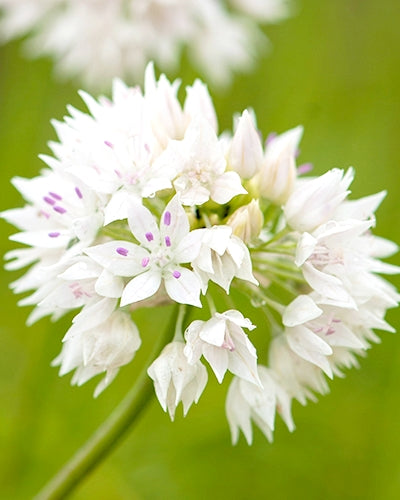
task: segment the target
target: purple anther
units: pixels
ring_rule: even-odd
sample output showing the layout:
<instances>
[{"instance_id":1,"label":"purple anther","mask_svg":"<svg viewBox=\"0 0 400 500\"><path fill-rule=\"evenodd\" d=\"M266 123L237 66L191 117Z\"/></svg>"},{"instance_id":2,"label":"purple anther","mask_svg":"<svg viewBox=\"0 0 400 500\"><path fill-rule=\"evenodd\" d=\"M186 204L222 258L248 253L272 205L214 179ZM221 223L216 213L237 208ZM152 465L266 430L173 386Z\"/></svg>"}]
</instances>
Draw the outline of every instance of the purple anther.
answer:
<instances>
[{"instance_id":1,"label":"purple anther","mask_svg":"<svg viewBox=\"0 0 400 500\"><path fill-rule=\"evenodd\" d=\"M50 214L49 213L42 210L39 212L39 216L40 215L44 216L47 220L48 219L50 218Z\"/></svg>"},{"instance_id":2,"label":"purple anther","mask_svg":"<svg viewBox=\"0 0 400 500\"><path fill-rule=\"evenodd\" d=\"M118 177L119 178L121 179L122 177L122 175L120 171L116 169L114 171L115 173Z\"/></svg>"},{"instance_id":3,"label":"purple anther","mask_svg":"<svg viewBox=\"0 0 400 500\"><path fill-rule=\"evenodd\" d=\"M44 195L43 199L46 203L52 206L57 202L52 198L45 196Z\"/></svg>"},{"instance_id":4,"label":"purple anther","mask_svg":"<svg viewBox=\"0 0 400 500\"><path fill-rule=\"evenodd\" d=\"M150 259L149 257L145 257L143 258L141 263L142 267L146 267L149 263Z\"/></svg>"},{"instance_id":5,"label":"purple anther","mask_svg":"<svg viewBox=\"0 0 400 500\"><path fill-rule=\"evenodd\" d=\"M329 329L327 330L326 335L330 335L334 333L335 333L335 329L331 328L327 328Z\"/></svg>"},{"instance_id":6,"label":"purple anther","mask_svg":"<svg viewBox=\"0 0 400 500\"><path fill-rule=\"evenodd\" d=\"M151 150L149 144L147 143L145 143L144 146L145 151L149 154L150 154Z\"/></svg>"},{"instance_id":7,"label":"purple anther","mask_svg":"<svg viewBox=\"0 0 400 500\"><path fill-rule=\"evenodd\" d=\"M112 149L114 146L110 141L105 140L104 143L105 145Z\"/></svg>"},{"instance_id":8,"label":"purple anther","mask_svg":"<svg viewBox=\"0 0 400 500\"><path fill-rule=\"evenodd\" d=\"M342 321L339 319L334 319L336 318L332 319L332 323L339 323Z\"/></svg>"},{"instance_id":9,"label":"purple anther","mask_svg":"<svg viewBox=\"0 0 400 500\"><path fill-rule=\"evenodd\" d=\"M307 173L313 170L313 164L311 163L306 163L299 166L298 167L297 171L299 175L302 175Z\"/></svg>"},{"instance_id":10,"label":"purple anther","mask_svg":"<svg viewBox=\"0 0 400 500\"><path fill-rule=\"evenodd\" d=\"M48 236L52 238L55 238L59 236L60 234L60 232L52 232L48 233Z\"/></svg>"},{"instance_id":11,"label":"purple anther","mask_svg":"<svg viewBox=\"0 0 400 500\"><path fill-rule=\"evenodd\" d=\"M172 274L174 278L179 279L181 277L181 273L179 271L175 270Z\"/></svg>"},{"instance_id":12,"label":"purple anther","mask_svg":"<svg viewBox=\"0 0 400 500\"><path fill-rule=\"evenodd\" d=\"M62 197L58 194L54 192L49 192L48 194L53 198L56 200L60 201L61 199L62 201Z\"/></svg>"},{"instance_id":13,"label":"purple anther","mask_svg":"<svg viewBox=\"0 0 400 500\"><path fill-rule=\"evenodd\" d=\"M75 187L75 191L77 196L78 196L78 198L82 199L83 197L81 190L77 187Z\"/></svg>"},{"instance_id":14,"label":"purple anther","mask_svg":"<svg viewBox=\"0 0 400 500\"><path fill-rule=\"evenodd\" d=\"M167 226L169 226L171 222L171 214L168 210L166 213L165 211L164 218L164 224Z\"/></svg>"},{"instance_id":15,"label":"purple anther","mask_svg":"<svg viewBox=\"0 0 400 500\"><path fill-rule=\"evenodd\" d=\"M267 136L266 143L267 146L272 143L277 136L277 133L276 132L272 132Z\"/></svg>"},{"instance_id":16,"label":"purple anther","mask_svg":"<svg viewBox=\"0 0 400 500\"><path fill-rule=\"evenodd\" d=\"M63 214L67 212L68 211L64 208L60 206L56 205L57 206L53 206L53 210L60 214Z\"/></svg>"},{"instance_id":17,"label":"purple anther","mask_svg":"<svg viewBox=\"0 0 400 500\"><path fill-rule=\"evenodd\" d=\"M171 245L171 241L169 236L166 236L165 239L165 243L167 247L170 247Z\"/></svg>"},{"instance_id":18,"label":"purple anther","mask_svg":"<svg viewBox=\"0 0 400 500\"><path fill-rule=\"evenodd\" d=\"M152 233L151 232L147 232L145 235L146 238L149 242L154 240L154 237Z\"/></svg>"},{"instance_id":19,"label":"purple anther","mask_svg":"<svg viewBox=\"0 0 400 500\"><path fill-rule=\"evenodd\" d=\"M119 255L126 256L128 255L128 249L127 249L123 247L118 247L117 249L116 247L116 251Z\"/></svg>"}]
</instances>

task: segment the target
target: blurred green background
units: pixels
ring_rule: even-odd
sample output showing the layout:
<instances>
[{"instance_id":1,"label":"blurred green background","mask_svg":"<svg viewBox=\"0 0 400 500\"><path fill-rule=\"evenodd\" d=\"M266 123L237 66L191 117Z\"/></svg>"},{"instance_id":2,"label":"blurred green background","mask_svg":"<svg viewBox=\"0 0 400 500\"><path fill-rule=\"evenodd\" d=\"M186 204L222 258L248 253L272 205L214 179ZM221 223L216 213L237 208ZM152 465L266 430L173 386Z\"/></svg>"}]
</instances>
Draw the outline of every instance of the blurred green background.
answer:
<instances>
[{"instance_id":1,"label":"blurred green background","mask_svg":"<svg viewBox=\"0 0 400 500\"><path fill-rule=\"evenodd\" d=\"M291 435L278 419L274 444L269 444L257 429L252 448L241 439L238 446L232 447L223 407L228 383L219 386L212 377L198 405L183 420L180 409L173 424L154 400L126 440L73 494L72 499L186 499L221 498L244 499L400 499L400 339L396 335L381 333L383 343L374 347L361 362L362 369L349 372L345 378L331 382L331 394L304 408L295 403L293 409L297 430ZM227 91L212 91L222 129L230 127L233 113L253 106L264 135L271 131L282 131L301 123L305 128L300 160L313 162L318 174L334 166L343 167L354 165L357 173L352 192L356 197L388 188L389 193L378 213L377 233L400 242L399 215L400 176L399 171L400 101L400 1L394 0L298 0L298 13L286 22L265 30L272 42L272 50L251 74L238 76ZM69 375L60 379L49 363L57 355L70 318L52 325L47 319L27 329L24 324L29 311L18 308L7 284L18 276L1 270L1 302L0 397L1 499L29 499L60 466L61 466L107 416L128 390L145 360L147 349L165 320L164 313L149 316L146 311L136 315L144 344L133 363L122 369L114 384L97 400L92 399L93 381L80 388L69 387ZM19 42L0 48L0 171L2 191L0 209L21 206L21 198L8 182L13 175L33 177L43 165L36 155L48 151L46 141L56 138L49 119L63 117L67 102L83 108L74 85L54 82L48 60L30 61L21 58ZM13 228L1 221L1 254L14 246L7 239ZM189 66L179 73L185 86L197 75ZM389 311L388 321L400 329L399 311ZM256 344L262 332L253 334ZM399 264L398 256L390 261Z\"/></svg>"}]
</instances>

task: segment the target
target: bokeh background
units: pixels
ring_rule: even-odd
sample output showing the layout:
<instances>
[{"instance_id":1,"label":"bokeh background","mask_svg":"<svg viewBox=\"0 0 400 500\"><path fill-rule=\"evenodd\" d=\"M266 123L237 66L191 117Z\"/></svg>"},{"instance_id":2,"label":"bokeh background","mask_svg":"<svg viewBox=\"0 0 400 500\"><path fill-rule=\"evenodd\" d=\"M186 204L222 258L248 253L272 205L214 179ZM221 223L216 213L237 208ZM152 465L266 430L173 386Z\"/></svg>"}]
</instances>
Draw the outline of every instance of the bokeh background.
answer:
<instances>
[{"instance_id":1,"label":"bokeh background","mask_svg":"<svg viewBox=\"0 0 400 500\"><path fill-rule=\"evenodd\" d=\"M70 498L77 499L263 499L400 499L400 337L381 332L382 344L375 346L361 362L361 369L348 372L346 378L332 381L330 394L304 408L295 402L293 409L297 430L291 435L278 419L274 444L269 444L257 429L252 448L242 438L237 446L232 448L223 406L228 383L219 386L212 378L198 405L183 419L180 412L173 424L154 400L127 438ZM222 130L231 126L233 113L253 106L264 134L303 124L305 128L300 161L312 161L318 174L332 167L356 166L357 176L352 188L355 197L388 188L388 196L379 210L376 233L400 242L399 215L400 178L399 169L400 103L400 4L399 0L297 0L297 14L280 25L265 29L274 47L269 55L261 58L255 72L237 77L232 87L224 91L212 91ZM60 379L49 363L57 355L70 318L54 324L45 319L29 329L24 324L29 310L18 308L7 284L18 276L1 270L1 314L0 383L1 499L29 499L87 438L123 397L145 362L147 350L165 321L165 311L155 315L144 312L135 316L141 328L144 345L134 361L122 370L114 383L96 401L92 397L94 381L81 388L69 387L69 376ZM49 60L29 61L21 57L19 42L0 48L0 210L21 205L21 198L8 182L13 175L34 177L42 166L37 154L48 152L47 141L56 138L49 119L63 117L67 102L84 109L74 85L54 81ZM13 229L1 220L1 254L14 246L6 239ZM184 85L191 83L196 74L186 60L179 74ZM387 319L400 330L399 311L390 311ZM390 261L399 264L398 256ZM391 280L399 286L399 278Z\"/></svg>"}]
</instances>

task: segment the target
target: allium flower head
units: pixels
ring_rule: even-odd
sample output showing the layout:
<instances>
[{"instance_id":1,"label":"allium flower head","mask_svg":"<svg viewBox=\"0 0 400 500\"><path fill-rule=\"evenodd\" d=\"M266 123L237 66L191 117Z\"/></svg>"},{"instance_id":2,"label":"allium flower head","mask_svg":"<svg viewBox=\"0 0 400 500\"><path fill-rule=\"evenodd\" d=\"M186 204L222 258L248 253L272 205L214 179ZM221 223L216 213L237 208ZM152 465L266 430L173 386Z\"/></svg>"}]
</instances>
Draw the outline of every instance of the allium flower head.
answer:
<instances>
[{"instance_id":1,"label":"allium flower head","mask_svg":"<svg viewBox=\"0 0 400 500\"><path fill-rule=\"evenodd\" d=\"M28 53L35 56L50 55L55 59L57 72L65 75L82 77L87 85L104 88L116 76L139 79L148 60L154 60L164 70L177 67L183 47L188 50L190 60L213 81L218 84L225 84L229 82L233 71L249 69L254 61L257 50L268 44L257 23L276 23L289 15L289 0L269 0L246 2L235 0L9 0L0 0L0 37L4 40L30 35L25 44Z\"/></svg>"},{"instance_id":2,"label":"allium flower head","mask_svg":"<svg viewBox=\"0 0 400 500\"><path fill-rule=\"evenodd\" d=\"M25 246L6 253L8 270L30 267L12 286L15 293L26 293L19 305L33 306L28 324L48 315L54 320L71 311L76 312L54 365L60 366L60 376L74 370L72 383L79 385L98 375L105 374L94 392L97 396L114 378L121 367L131 361L141 343L155 337L141 334L133 321L136 309L147 307L150 314L164 314L164 307L175 303L176 324L168 327L163 351L147 369L162 407L173 419L178 404L182 401L185 415L193 402L197 403L208 381L204 358L219 382L232 378L225 405L233 442L237 442L240 430L250 444L253 421L271 441L276 411L292 431L294 427L291 408L293 398L303 404L328 390L327 377L342 376L378 338L373 329L394 331L385 319L386 310L399 304L399 293L380 274L396 274L400 269L381 260L397 252L397 245L373 234L376 210L386 194L382 192L356 200L348 200L354 170L333 169L318 177L306 177L296 163L302 130L300 126L264 141L252 113L244 111L233 132L219 135L215 111L206 86L198 81L188 89L183 106L177 98L179 83L156 77L151 64L146 71L144 92L115 79L111 98L101 97L97 100L86 93L80 93L89 111L68 108L70 116L54 123L59 142L50 142L51 155L41 156L47 167L35 179L14 178L13 183L25 200L25 207L6 210L0 216L19 229L10 239ZM273 334L268 355L256 347L268 335ZM268 321L258 322L256 309L263 310ZM262 4L256 1L240 5L255 10Z\"/></svg>"}]
</instances>

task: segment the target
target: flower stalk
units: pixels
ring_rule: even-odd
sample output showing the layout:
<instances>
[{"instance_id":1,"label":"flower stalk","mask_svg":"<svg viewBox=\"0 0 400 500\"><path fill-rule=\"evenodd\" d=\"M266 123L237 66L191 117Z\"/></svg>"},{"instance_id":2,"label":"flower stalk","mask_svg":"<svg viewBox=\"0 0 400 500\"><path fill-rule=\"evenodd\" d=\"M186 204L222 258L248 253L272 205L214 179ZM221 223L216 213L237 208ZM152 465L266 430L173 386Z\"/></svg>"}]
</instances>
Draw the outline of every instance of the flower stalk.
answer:
<instances>
[{"instance_id":1,"label":"flower stalk","mask_svg":"<svg viewBox=\"0 0 400 500\"><path fill-rule=\"evenodd\" d=\"M44 487L34 498L34 500L59 500L67 497L100 463L115 447L126 433L138 419L149 403L153 394L153 384L144 369L140 374L135 384L109 417L77 452ZM169 340L174 330L180 308L175 306L171 319L164 333L159 338L146 366L155 358L163 347Z\"/></svg>"}]
</instances>

